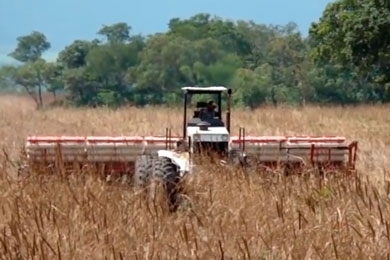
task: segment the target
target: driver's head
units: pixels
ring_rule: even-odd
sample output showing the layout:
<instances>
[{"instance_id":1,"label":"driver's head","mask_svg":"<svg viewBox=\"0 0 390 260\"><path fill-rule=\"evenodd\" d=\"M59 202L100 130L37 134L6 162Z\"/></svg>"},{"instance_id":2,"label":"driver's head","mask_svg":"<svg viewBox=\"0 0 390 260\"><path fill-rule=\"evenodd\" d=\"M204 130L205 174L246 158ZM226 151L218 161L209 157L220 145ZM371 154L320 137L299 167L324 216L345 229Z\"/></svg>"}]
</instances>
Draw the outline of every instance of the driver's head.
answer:
<instances>
[{"instance_id":1,"label":"driver's head","mask_svg":"<svg viewBox=\"0 0 390 260\"><path fill-rule=\"evenodd\" d=\"M211 99L208 103L207 108L208 106L208 110L214 110L216 107L215 102L212 100Z\"/></svg>"}]
</instances>

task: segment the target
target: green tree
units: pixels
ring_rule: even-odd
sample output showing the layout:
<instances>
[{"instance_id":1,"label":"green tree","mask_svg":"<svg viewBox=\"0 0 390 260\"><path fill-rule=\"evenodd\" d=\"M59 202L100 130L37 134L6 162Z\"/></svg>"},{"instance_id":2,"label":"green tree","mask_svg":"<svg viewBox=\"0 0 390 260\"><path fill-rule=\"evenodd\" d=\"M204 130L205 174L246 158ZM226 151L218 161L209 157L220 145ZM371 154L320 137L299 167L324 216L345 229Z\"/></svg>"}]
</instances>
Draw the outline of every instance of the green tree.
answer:
<instances>
[{"instance_id":1,"label":"green tree","mask_svg":"<svg viewBox=\"0 0 390 260\"><path fill-rule=\"evenodd\" d=\"M27 63L21 66L15 67L7 67L7 75L12 82L17 85L23 87L25 91L29 94L36 104L37 109L43 108L42 91L44 88L51 92L55 95L56 91L62 88L59 77L58 70L54 64L48 63L43 59L39 59L32 62Z\"/></svg>"},{"instance_id":2,"label":"green tree","mask_svg":"<svg viewBox=\"0 0 390 260\"><path fill-rule=\"evenodd\" d=\"M104 36L109 43L122 43L126 42L131 39L130 38L130 32L131 28L128 24L123 22L119 22L112 25L103 25L103 26L98 32L98 34Z\"/></svg>"},{"instance_id":3,"label":"green tree","mask_svg":"<svg viewBox=\"0 0 390 260\"><path fill-rule=\"evenodd\" d=\"M17 38L18 43L16 49L8 55L21 62L33 62L41 58L42 54L50 48L51 44L47 41L46 37L42 32L34 31L30 34L25 36L21 36Z\"/></svg>"},{"instance_id":4,"label":"green tree","mask_svg":"<svg viewBox=\"0 0 390 260\"><path fill-rule=\"evenodd\" d=\"M367 85L371 85L371 88L366 90L363 94L367 100L376 99L382 101L388 101L390 97L390 91L388 85L390 78L388 71L390 67L390 53L388 47L390 43L389 31L390 25L390 11L389 6L382 1L370 0L339 0L328 5L318 23L313 23L309 31L312 48L312 56L315 62L322 66L330 62L331 64L340 65L344 68L342 74L349 73L351 78L356 82Z\"/></svg>"},{"instance_id":5,"label":"green tree","mask_svg":"<svg viewBox=\"0 0 390 260\"><path fill-rule=\"evenodd\" d=\"M232 81L234 87L235 95L233 99L234 104L241 106L247 106L251 108L254 108L266 102L269 95L269 84L271 80L270 73L262 73L269 69L269 67L265 65L258 68L254 71L249 69L242 68L237 70Z\"/></svg>"},{"instance_id":6,"label":"green tree","mask_svg":"<svg viewBox=\"0 0 390 260\"><path fill-rule=\"evenodd\" d=\"M130 26L124 23L117 23L112 25L101 28L98 33L106 36L107 41L103 43L98 41L86 41L76 40L70 45L60 52L58 62L64 67L65 71L63 71L64 79L64 84L72 102L77 105L105 105L116 106L128 102L132 99L132 95L131 91L132 87L128 80L127 73L129 69L138 64L138 57L144 46L144 39L140 36L129 36Z\"/></svg>"},{"instance_id":7,"label":"green tree","mask_svg":"<svg viewBox=\"0 0 390 260\"><path fill-rule=\"evenodd\" d=\"M169 22L169 30L165 33L157 33L147 38L130 34L131 26L124 22L119 22L109 25L103 25L96 33L104 39L84 40L76 39L61 51L56 62L46 62L40 57L50 46L43 34L36 32L18 38L18 46L10 55L22 62L23 66L1 69L1 85L9 85L13 82L27 91L36 100L38 108L42 103L40 96L43 88L55 94L64 87L71 103L78 105L104 105L117 106L129 103L138 105L155 104L176 104L181 101L181 87L185 85L224 85L235 89L234 104L254 108L262 104L297 103L305 104L305 102L346 104L364 102L390 101L390 77L387 71L390 67L390 55L388 50L389 6L385 0L339 0L327 6L319 22L312 25L308 39L303 37L293 21L284 25L267 25L244 21L233 21L212 16L206 13L198 13L187 19L172 18Z\"/></svg>"},{"instance_id":8,"label":"green tree","mask_svg":"<svg viewBox=\"0 0 390 260\"><path fill-rule=\"evenodd\" d=\"M88 75L96 82L99 88L99 93L96 101L100 104L113 105L119 105L123 103L131 101L131 93L130 84L127 79L127 71L138 63L138 53L143 49L137 42L127 44L118 43L100 46L94 49L87 55L86 59L88 63L86 67Z\"/></svg>"},{"instance_id":9,"label":"green tree","mask_svg":"<svg viewBox=\"0 0 390 260\"><path fill-rule=\"evenodd\" d=\"M89 41L83 40L75 40L73 43L68 46L66 46L64 50L63 50L59 53L57 61L63 66L66 68L76 68L81 67L86 65L86 57L93 47L97 46L97 44Z\"/></svg>"},{"instance_id":10,"label":"green tree","mask_svg":"<svg viewBox=\"0 0 390 260\"><path fill-rule=\"evenodd\" d=\"M45 65L44 69L42 72L42 76L44 80L46 89L53 94L54 98L55 100L56 98L57 91L60 91L64 89L63 79L62 77L63 71L63 67L59 64L56 62L46 62Z\"/></svg>"},{"instance_id":11,"label":"green tree","mask_svg":"<svg viewBox=\"0 0 390 260\"><path fill-rule=\"evenodd\" d=\"M38 109L43 106L42 93L42 89L46 83L44 75L46 68L46 62L41 57L44 52L48 50L51 46L47 40L45 35L40 32L34 31L30 34L25 36L21 36L17 38L18 44L14 51L8 55L25 64L12 70L12 79L18 84L24 87L27 92L35 101Z\"/></svg>"},{"instance_id":12,"label":"green tree","mask_svg":"<svg viewBox=\"0 0 390 260\"><path fill-rule=\"evenodd\" d=\"M188 75L181 68L186 65L191 68L197 58L196 54L193 50L193 45L190 41L182 37L175 37L171 35L162 35L156 35L149 39L139 57L141 62L135 67L129 71L129 75L130 81L136 84L135 92L136 103L146 103L144 102L159 103L165 102L163 96L166 95L170 101L175 97L179 86L186 83Z\"/></svg>"},{"instance_id":13,"label":"green tree","mask_svg":"<svg viewBox=\"0 0 390 260\"><path fill-rule=\"evenodd\" d=\"M64 70L63 75L63 82L65 90L69 93L68 99L72 104L77 106L94 105L97 103L96 98L98 94L97 84L92 80L86 72L86 67L79 67L77 68L73 68Z\"/></svg>"}]
</instances>

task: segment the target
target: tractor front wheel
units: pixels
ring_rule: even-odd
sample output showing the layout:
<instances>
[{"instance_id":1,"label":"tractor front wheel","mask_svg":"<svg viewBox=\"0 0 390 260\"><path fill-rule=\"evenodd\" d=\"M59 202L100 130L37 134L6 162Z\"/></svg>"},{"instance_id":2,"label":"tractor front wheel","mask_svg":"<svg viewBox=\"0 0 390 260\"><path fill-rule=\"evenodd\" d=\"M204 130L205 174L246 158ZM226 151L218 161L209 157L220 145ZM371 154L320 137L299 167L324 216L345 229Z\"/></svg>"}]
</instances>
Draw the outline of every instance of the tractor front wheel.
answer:
<instances>
[{"instance_id":1,"label":"tractor front wheel","mask_svg":"<svg viewBox=\"0 0 390 260\"><path fill-rule=\"evenodd\" d=\"M173 212L177 210L179 202L178 197L179 199L179 194L181 190L180 183L181 178L179 173L178 168L169 158L163 157L159 157L156 162L154 169L154 179L156 179L163 185L163 189L167 199L170 212Z\"/></svg>"}]
</instances>

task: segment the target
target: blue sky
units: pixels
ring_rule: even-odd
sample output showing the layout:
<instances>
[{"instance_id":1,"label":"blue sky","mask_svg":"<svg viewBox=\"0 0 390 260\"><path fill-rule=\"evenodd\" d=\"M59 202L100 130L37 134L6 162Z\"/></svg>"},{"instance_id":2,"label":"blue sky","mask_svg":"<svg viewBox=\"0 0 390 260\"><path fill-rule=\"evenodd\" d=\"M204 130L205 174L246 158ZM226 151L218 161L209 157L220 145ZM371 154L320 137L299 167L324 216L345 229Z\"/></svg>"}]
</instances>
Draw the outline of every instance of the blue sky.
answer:
<instances>
[{"instance_id":1,"label":"blue sky","mask_svg":"<svg viewBox=\"0 0 390 260\"><path fill-rule=\"evenodd\" d=\"M43 56L47 59L54 60L59 51L76 39L93 39L97 37L96 33L103 24L112 24L118 22L126 22L133 27L132 33L136 34L140 33L146 35L167 30L167 25L170 19L175 17L186 18L198 13L203 12L229 19L253 20L257 23L270 24L285 24L292 21L297 23L302 33L306 35L311 22L318 20L327 4L333 1L319 0L301 0L297 1L285 0L274 0L270 1L260 0L242 0L238 1L228 0L205 0L191 1L167 0L163 1L151 0L138 1L120 0L101 1L83 0L0 0L0 63L7 63L11 61L6 55L13 50L17 44L16 37L28 34L34 30L44 32L53 47Z\"/></svg>"}]
</instances>

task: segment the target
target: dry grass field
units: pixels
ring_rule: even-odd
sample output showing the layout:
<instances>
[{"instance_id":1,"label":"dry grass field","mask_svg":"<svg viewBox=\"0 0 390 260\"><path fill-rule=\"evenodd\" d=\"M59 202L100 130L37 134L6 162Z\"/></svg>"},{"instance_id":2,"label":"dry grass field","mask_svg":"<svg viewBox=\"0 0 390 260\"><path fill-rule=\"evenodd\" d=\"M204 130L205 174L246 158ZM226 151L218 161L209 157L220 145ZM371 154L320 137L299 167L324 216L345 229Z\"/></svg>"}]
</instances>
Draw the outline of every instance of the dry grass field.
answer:
<instances>
[{"instance_id":1,"label":"dry grass field","mask_svg":"<svg viewBox=\"0 0 390 260\"><path fill-rule=\"evenodd\" d=\"M350 108L326 108L310 107L302 109L282 108L262 108L253 113L246 111L234 111L232 115L232 126L236 134L239 126L246 126L247 134L260 135L305 134L342 135L359 142L358 163L359 178L318 180L314 178L280 177L267 180L258 176L245 177L239 173L227 173L209 167L186 182L186 194L191 203L174 214L165 213L157 203L144 203L138 190L125 186L111 185L94 178L81 179L74 176L66 180L59 177L32 177L19 181L10 178L15 172L14 165L26 135L120 135L165 134L165 127L172 127L177 135L181 132L181 112L167 109L143 109L127 108L111 111L104 109L54 109L37 112L29 98L8 96L0 98L0 172L0 259L390 259L390 175L388 159L390 155L390 108L383 106L379 107L369 106Z\"/></svg>"}]
</instances>

